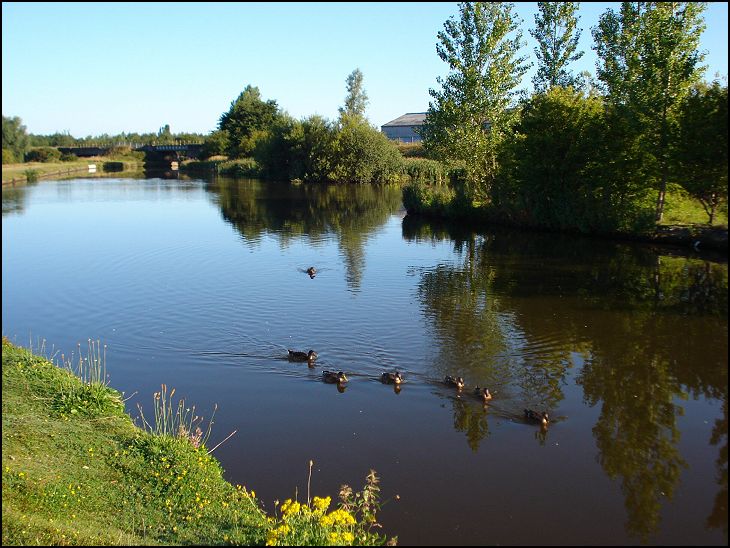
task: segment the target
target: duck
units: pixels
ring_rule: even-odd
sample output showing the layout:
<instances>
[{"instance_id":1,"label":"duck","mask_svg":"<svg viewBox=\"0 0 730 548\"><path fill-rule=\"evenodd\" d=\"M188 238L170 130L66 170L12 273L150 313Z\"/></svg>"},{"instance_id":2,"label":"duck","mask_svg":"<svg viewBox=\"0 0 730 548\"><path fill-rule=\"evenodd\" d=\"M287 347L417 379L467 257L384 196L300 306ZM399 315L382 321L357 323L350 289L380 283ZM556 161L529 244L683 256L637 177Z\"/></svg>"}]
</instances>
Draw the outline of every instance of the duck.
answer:
<instances>
[{"instance_id":1,"label":"duck","mask_svg":"<svg viewBox=\"0 0 730 548\"><path fill-rule=\"evenodd\" d=\"M306 271L306 273L311 277L309 278L314 278L317 272L316 268L312 266L310 266Z\"/></svg>"},{"instance_id":2,"label":"duck","mask_svg":"<svg viewBox=\"0 0 730 548\"><path fill-rule=\"evenodd\" d=\"M454 377L447 375L444 379L444 384L451 386L455 386L459 390L463 389L465 385L464 381L462 377Z\"/></svg>"},{"instance_id":3,"label":"duck","mask_svg":"<svg viewBox=\"0 0 730 548\"><path fill-rule=\"evenodd\" d=\"M395 384L397 385L403 382L403 378L400 372L397 371L393 372L384 372L381 376L381 382L385 384Z\"/></svg>"},{"instance_id":4,"label":"duck","mask_svg":"<svg viewBox=\"0 0 730 548\"><path fill-rule=\"evenodd\" d=\"M532 422L538 422L545 426L549 423L549 418L548 413L544 411L540 413L529 409L524 409L524 415L526 420Z\"/></svg>"},{"instance_id":5,"label":"duck","mask_svg":"<svg viewBox=\"0 0 730 548\"><path fill-rule=\"evenodd\" d=\"M493 398L492 394L490 393L488 388L483 388L477 386L474 391L474 395L481 399L485 404Z\"/></svg>"},{"instance_id":6,"label":"duck","mask_svg":"<svg viewBox=\"0 0 730 548\"><path fill-rule=\"evenodd\" d=\"M306 361L311 362L317 359L318 355L314 350L310 350L306 353L301 351L288 350L289 355L288 356L290 360L297 361Z\"/></svg>"},{"instance_id":7,"label":"duck","mask_svg":"<svg viewBox=\"0 0 730 548\"><path fill-rule=\"evenodd\" d=\"M348 382L348 380L344 372L340 371L336 373L331 371L324 370L322 377L323 381L327 383L333 383L342 384Z\"/></svg>"}]
</instances>

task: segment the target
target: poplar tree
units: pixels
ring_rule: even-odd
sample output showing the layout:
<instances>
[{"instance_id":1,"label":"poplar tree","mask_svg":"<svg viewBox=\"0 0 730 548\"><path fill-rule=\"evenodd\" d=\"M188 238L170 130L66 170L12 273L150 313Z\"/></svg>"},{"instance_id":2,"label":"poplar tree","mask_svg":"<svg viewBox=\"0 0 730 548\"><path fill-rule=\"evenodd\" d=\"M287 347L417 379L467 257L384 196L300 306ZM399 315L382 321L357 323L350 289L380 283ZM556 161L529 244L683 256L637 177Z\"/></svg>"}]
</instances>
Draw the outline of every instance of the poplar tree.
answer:
<instances>
[{"instance_id":1,"label":"poplar tree","mask_svg":"<svg viewBox=\"0 0 730 548\"><path fill-rule=\"evenodd\" d=\"M580 2L538 2L538 12L535 16L535 28L529 32L538 42L535 52L538 60L538 72L533 78L533 83L537 92L543 92L555 86L567 87L576 85L578 80L568 68L569 63L580 59L583 55L583 51L577 51L581 30L577 28L578 17L576 15Z\"/></svg>"},{"instance_id":2,"label":"poplar tree","mask_svg":"<svg viewBox=\"0 0 730 548\"><path fill-rule=\"evenodd\" d=\"M514 4L502 2L461 2L459 6L459 18L452 17L444 23L444 29L438 33L437 53L442 60L448 64L450 71L445 79L437 78L441 90L430 89L429 93L433 99L429 104L426 121L421 131L426 149L437 158L463 165L466 172L465 198L473 200L486 200L497 169L497 151L517 115L511 108L518 93L516 89L529 66L524 62L528 59L517 55L522 44L521 21L513 12Z\"/></svg>"},{"instance_id":3,"label":"poplar tree","mask_svg":"<svg viewBox=\"0 0 730 548\"><path fill-rule=\"evenodd\" d=\"M705 27L702 14L706 8L706 2L623 2L619 14L610 9L602 15L593 33L598 60L597 73L610 103L630 121L634 131L633 140L642 157L640 163L645 171L644 175L659 188L654 216L657 222L662 219L670 159L670 150L675 139L677 112L692 86L699 81L705 68L701 63L705 53L698 51L700 36Z\"/></svg>"},{"instance_id":4,"label":"poplar tree","mask_svg":"<svg viewBox=\"0 0 730 548\"><path fill-rule=\"evenodd\" d=\"M340 116L347 116L361 120L365 120L365 113L368 102L368 97L363 87L363 74L358 67L346 78L346 84L347 94L345 98L344 107L339 107Z\"/></svg>"}]
</instances>

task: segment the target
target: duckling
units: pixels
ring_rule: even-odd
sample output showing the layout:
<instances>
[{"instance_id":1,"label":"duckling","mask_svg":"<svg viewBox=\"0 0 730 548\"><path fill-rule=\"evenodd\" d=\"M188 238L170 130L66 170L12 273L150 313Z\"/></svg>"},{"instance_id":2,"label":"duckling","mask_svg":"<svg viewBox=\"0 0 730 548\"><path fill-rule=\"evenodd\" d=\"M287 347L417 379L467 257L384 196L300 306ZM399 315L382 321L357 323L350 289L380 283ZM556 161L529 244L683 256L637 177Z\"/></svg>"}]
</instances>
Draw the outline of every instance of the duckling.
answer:
<instances>
[{"instance_id":1,"label":"duckling","mask_svg":"<svg viewBox=\"0 0 730 548\"><path fill-rule=\"evenodd\" d=\"M492 395L487 388L482 388L477 386L474 391L474 395L481 399L484 403L486 403L492 399Z\"/></svg>"},{"instance_id":2,"label":"duckling","mask_svg":"<svg viewBox=\"0 0 730 548\"><path fill-rule=\"evenodd\" d=\"M312 266L306 270L307 275L308 274L312 280L315 276L317 272L316 268Z\"/></svg>"},{"instance_id":3,"label":"duckling","mask_svg":"<svg viewBox=\"0 0 730 548\"><path fill-rule=\"evenodd\" d=\"M340 371L336 373L331 371L323 371L323 375L322 377L324 382L329 383L335 383L340 384L348 382L348 380L344 372Z\"/></svg>"},{"instance_id":4,"label":"duckling","mask_svg":"<svg viewBox=\"0 0 730 548\"><path fill-rule=\"evenodd\" d=\"M548 413L544 411L541 413L528 409L524 409L524 415L526 420L532 422L540 422L543 426L547 426L549 419Z\"/></svg>"},{"instance_id":5,"label":"duckling","mask_svg":"<svg viewBox=\"0 0 730 548\"><path fill-rule=\"evenodd\" d=\"M463 389L465 385L464 381L462 377L457 377L455 378L449 375L444 378L444 383L449 386L455 386L459 391Z\"/></svg>"},{"instance_id":6,"label":"duckling","mask_svg":"<svg viewBox=\"0 0 730 548\"><path fill-rule=\"evenodd\" d=\"M403 382L403 378L400 372L397 371L393 372L384 372L381 376L381 382L385 384L394 384L398 385Z\"/></svg>"},{"instance_id":7,"label":"duckling","mask_svg":"<svg viewBox=\"0 0 730 548\"><path fill-rule=\"evenodd\" d=\"M289 355L289 359L295 361L306 361L311 362L317 359L318 355L315 351L311 350L306 353L301 351L288 350Z\"/></svg>"}]
</instances>

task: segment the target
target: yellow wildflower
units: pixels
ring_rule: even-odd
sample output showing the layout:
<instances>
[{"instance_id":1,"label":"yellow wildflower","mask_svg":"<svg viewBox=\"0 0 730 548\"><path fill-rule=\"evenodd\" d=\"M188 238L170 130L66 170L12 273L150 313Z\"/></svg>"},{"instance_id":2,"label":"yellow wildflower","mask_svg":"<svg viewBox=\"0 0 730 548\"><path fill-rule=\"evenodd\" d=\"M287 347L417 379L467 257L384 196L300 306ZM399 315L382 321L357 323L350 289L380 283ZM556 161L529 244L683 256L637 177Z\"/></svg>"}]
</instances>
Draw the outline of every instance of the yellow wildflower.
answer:
<instances>
[{"instance_id":1,"label":"yellow wildflower","mask_svg":"<svg viewBox=\"0 0 730 548\"><path fill-rule=\"evenodd\" d=\"M301 507L300 503L290 500L292 499L288 499L281 505L281 510L284 516L290 515L298 513Z\"/></svg>"},{"instance_id":2,"label":"yellow wildflower","mask_svg":"<svg viewBox=\"0 0 730 548\"><path fill-rule=\"evenodd\" d=\"M339 509L334 511L329 514L325 515L320 518L320 523L325 526L342 525L355 525L355 520L351 514L344 510Z\"/></svg>"},{"instance_id":3,"label":"yellow wildflower","mask_svg":"<svg viewBox=\"0 0 730 548\"><path fill-rule=\"evenodd\" d=\"M331 497L320 498L315 496L312 501L312 505L317 513L323 514L329 508L331 501Z\"/></svg>"}]
</instances>

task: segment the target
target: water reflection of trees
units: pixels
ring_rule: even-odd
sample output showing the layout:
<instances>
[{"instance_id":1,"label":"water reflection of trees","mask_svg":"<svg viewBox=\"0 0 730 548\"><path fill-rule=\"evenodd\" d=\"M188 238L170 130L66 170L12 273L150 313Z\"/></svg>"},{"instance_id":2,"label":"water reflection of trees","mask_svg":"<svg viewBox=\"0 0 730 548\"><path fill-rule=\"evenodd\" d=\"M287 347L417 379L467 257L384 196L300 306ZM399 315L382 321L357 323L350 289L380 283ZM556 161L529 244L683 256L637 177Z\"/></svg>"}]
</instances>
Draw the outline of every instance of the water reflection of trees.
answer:
<instances>
[{"instance_id":1,"label":"water reflection of trees","mask_svg":"<svg viewBox=\"0 0 730 548\"><path fill-rule=\"evenodd\" d=\"M266 234L275 235L282 247L286 247L295 239L306 238L313 242L318 242L332 234L336 237L346 268L346 282L351 289L359 289L365 264L364 249L366 243L373 233L386 222L389 216L397 210L401 202L400 188L392 186L368 185L328 185L275 183L252 180L234 180L221 178L216 180L207 187L214 195L225 220L231 223L248 243L256 244Z\"/></svg>"},{"instance_id":2,"label":"water reflection of trees","mask_svg":"<svg viewBox=\"0 0 730 548\"><path fill-rule=\"evenodd\" d=\"M14 187L3 188L2 193L2 215L5 216L12 213L21 213L25 210L27 198L27 192L26 188L22 186L17 188L13 186ZM29 183L31 186L33 183Z\"/></svg>"},{"instance_id":3,"label":"water reflection of trees","mask_svg":"<svg viewBox=\"0 0 730 548\"><path fill-rule=\"evenodd\" d=\"M593 430L601 465L609 477L620 479L627 512L627 532L645 541L658 526L662 499L672 498L685 462L679 452L679 418L683 413L682 400L700 396L723 401L723 417L717 420L709 443L720 446L717 462L719 491L706 526L727 530L727 302L728 266L687 256L664 254L645 246L493 230L486 236L405 217L402 230L406 239L451 240L460 259L454 265L442 265L422 273L419 289L421 303L436 332L441 349L438 362L468 364L463 373L489 378L522 398L532 398L550 408L561 400L566 370L572 366L571 353L578 352L586 358L577 379L588 405L600 407L600 416ZM455 404L455 428L466 431L470 446L475 449L484 435L471 415Z\"/></svg>"}]
</instances>

